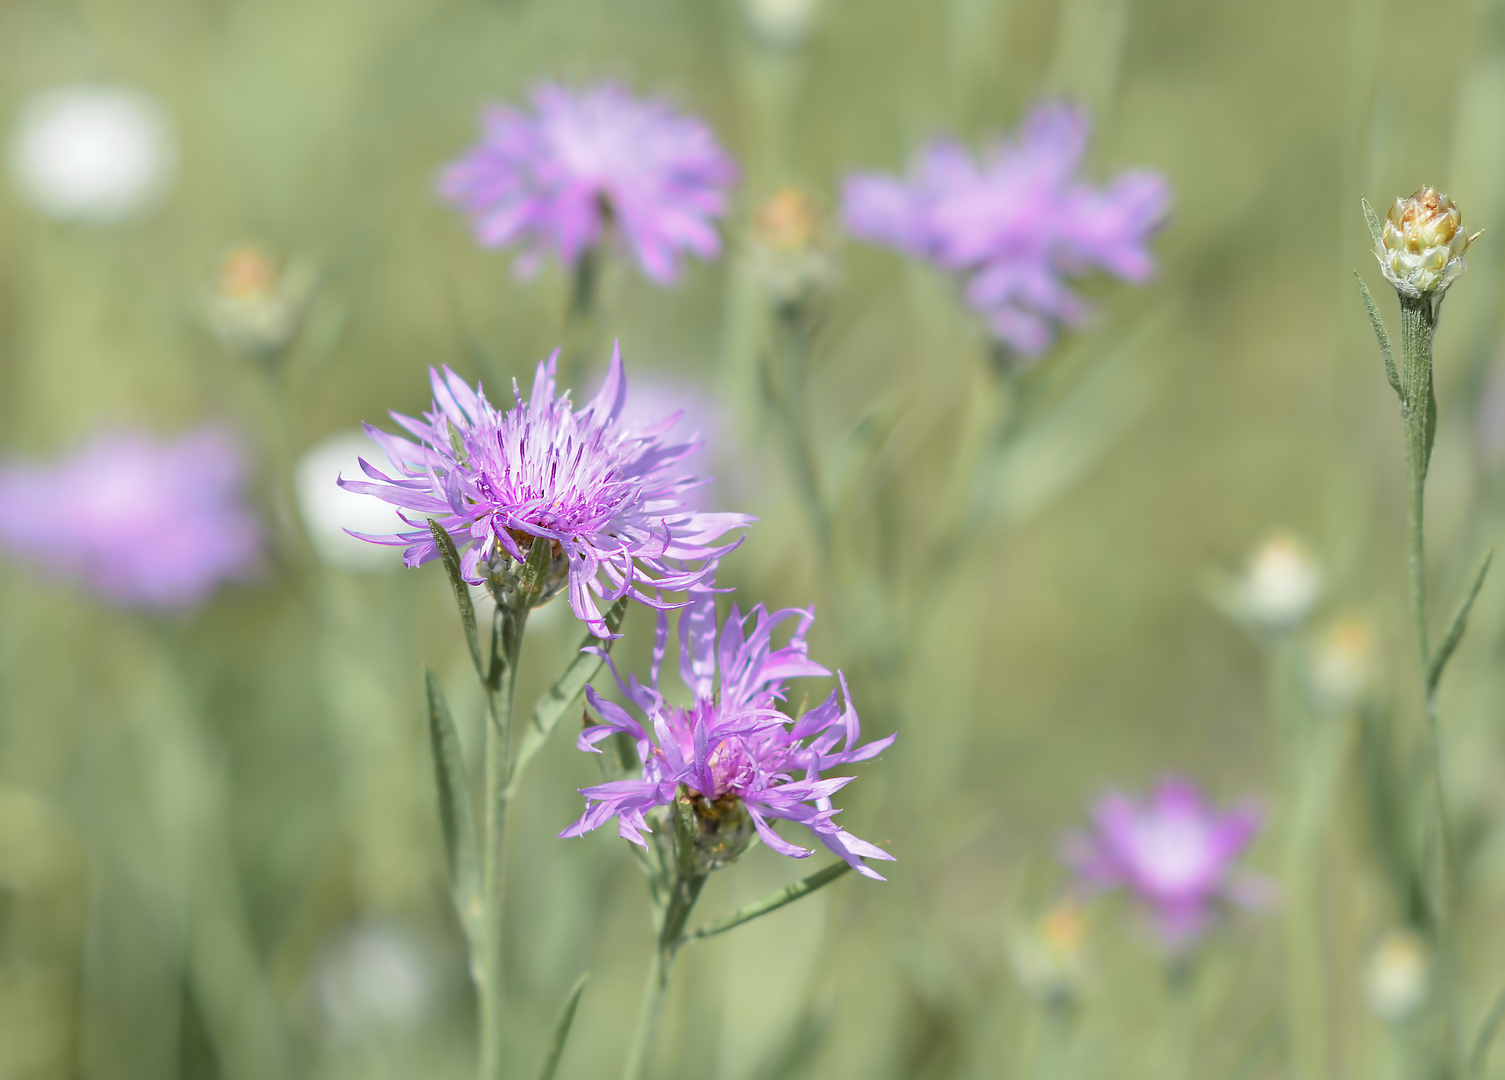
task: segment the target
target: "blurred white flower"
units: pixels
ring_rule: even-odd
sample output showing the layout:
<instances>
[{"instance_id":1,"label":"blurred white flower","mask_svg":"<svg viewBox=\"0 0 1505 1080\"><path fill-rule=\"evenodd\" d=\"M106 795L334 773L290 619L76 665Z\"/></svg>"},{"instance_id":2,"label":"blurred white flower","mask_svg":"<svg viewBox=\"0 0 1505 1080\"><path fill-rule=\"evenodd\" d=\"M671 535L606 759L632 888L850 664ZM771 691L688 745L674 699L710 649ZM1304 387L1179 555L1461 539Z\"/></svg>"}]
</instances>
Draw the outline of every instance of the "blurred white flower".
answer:
<instances>
[{"instance_id":1,"label":"blurred white flower","mask_svg":"<svg viewBox=\"0 0 1505 1080\"><path fill-rule=\"evenodd\" d=\"M1085 911L1077 901L1069 898L1057 902L1036 918L1013 926L1009 936L1009 950L1015 973L1025 991L1037 1000L1047 1004L1066 1004L1078 999L1090 979L1089 937L1090 931Z\"/></svg>"},{"instance_id":2,"label":"blurred white flower","mask_svg":"<svg viewBox=\"0 0 1505 1080\"><path fill-rule=\"evenodd\" d=\"M811 32L818 18L820 5L819 0L742 0L743 13L749 25L756 35L766 43L775 47L788 48L802 44Z\"/></svg>"},{"instance_id":3,"label":"blurred white flower","mask_svg":"<svg viewBox=\"0 0 1505 1080\"><path fill-rule=\"evenodd\" d=\"M1296 629L1307 619L1320 597L1323 581L1321 566L1303 543L1288 533L1276 531L1270 533L1250 555L1241 574L1225 599L1224 605L1232 616L1267 632L1280 633Z\"/></svg>"},{"instance_id":4,"label":"blurred white flower","mask_svg":"<svg viewBox=\"0 0 1505 1080\"><path fill-rule=\"evenodd\" d=\"M1365 996L1372 1011L1381 1018L1392 1022L1402 1020L1413 1014L1426 1000L1430 986L1430 956L1426 945L1414 931L1403 929L1387 932L1375 949L1366 967L1364 984Z\"/></svg>"},{"instance_id":5,"label":"blurred white flower","mask_svg":"<svg viewBox=\"0 0 1505 1080\"><path fill-rule=\"evenodd\" d=\"M1309 679L1314 703L1320 710L1330 714L1344 713L1360 705L1373 688L1377 672L1378 662L1374 629L1365 619L1349 615L1330 623L1312 645Z\"/></svg>"},{"instance_id":6,"label":"blurred white flower","mask_svg":"<svg viewBox=\"0 0 1505 1080\"><path fill-rule=\"evenodd\" d=\"M426 940L399 924L386 922L361 923L344 930L325 947L315 974L317 999L331 1036L340 1041L357 1041L373 1035L391 1035L394 1029L416 1029L433 1015L443 989L440 960Z\"/></svg>"},{"instance_id":7,"label":"blurred white flower","mask_svg":"<svg viewBox=\"0 0 1505 1080\"><path fill-rule=\"evenodd\" d=\"M402 568L402 547L372 544L349 535L345 529L377 535L389 534L410 528L399 519L396 508L378 499L339 488L337 477L364 479L358 460L362 458L386 472L390 466L381 451L364 433L348 432L330 437L307 451L296 465L295 490L301 515L313 547L322 559L347 569L359 571Z\"/></svg>"},{"instance_id":8,"label":"blurred white flower","mask_svg":"<svg viewBox=\"0 0 1505 1080\"><path fill-rule=\"evenodd\" d=\"M40 92L23 103L11 134L8 156L13 182L23 197L43 214L57 219L105 224L129 218L155 206L170 188L177 166L177 146L170 120L159 102L138 90L100 85L76 85Z\"/></svg>"}]
</instances>

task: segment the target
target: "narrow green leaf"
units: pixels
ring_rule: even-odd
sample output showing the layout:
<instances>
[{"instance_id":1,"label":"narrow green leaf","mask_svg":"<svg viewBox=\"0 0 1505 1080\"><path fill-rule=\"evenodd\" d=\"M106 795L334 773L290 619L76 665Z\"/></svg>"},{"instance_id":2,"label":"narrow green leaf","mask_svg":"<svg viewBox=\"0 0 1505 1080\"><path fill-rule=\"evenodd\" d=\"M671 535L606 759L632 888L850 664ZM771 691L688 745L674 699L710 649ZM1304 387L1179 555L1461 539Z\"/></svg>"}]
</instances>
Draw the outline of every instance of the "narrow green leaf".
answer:
<instances>
[{"instance_id":1,"label":"narrow green leaf","mask_svg":"<svg viewBox=\"0 0 1505 1080\"><path fill-rule=\"evenodd\" d=\"M454 901L464 930L473 947L480 942L482 910L481 902L479 849L472 800L459 739L439 682L432 670L425 668L425 681L429 712L429 730L434 764L440 816Z\"/></svg>"},{"instance_id":2,"label":"narrow green leaf","mask_svg":"<svg viewBox=\"0 0 1505 1080\"><path fill-rule=\"evenodd\" d=\"M1355 269L1354 273L1365 305L1371 328L1377 339L1385 369L1387 380L1399 397L1405 398L1398 372L1395 364L1393 348L1383 321L1366 283Z\"/></svg>"},{"instance_id":3,"label":"narrow green leaf","mask_svg":"<svg viewBox=\"0 0 1505 1080\"><path fill-rule=\"evenodd\" d=\"M1484 1080L1484 1070L1491 1045L1501 1023L1505 1018L1505 988L1501 989L1475 1039L1470 1056L1468 1076L1473 1080Z\"/></svg>"},{"instance_id":4,"label":"narrow green leaf","mask_svg":"<svg viewBox=\"0 0 1505 1080\"><path fill-rule=\"evenodd\" d=\"M509 799L514 793L528 765L542 748L560 719L580 699L585 687L598 673L604 662L599 654L577 651L576 656L550 689L537 703L515 758L506 794ZM623 621L629 601L624 596L605 612L605 620L610 633L617 634ZM581 641L580 650L593 644L605 652L610 652L615 638L600 639L588 633Z\"/></svg>"},{"instance_id":5,"label":"narrow green leaf","mask_svg":"<svg viewBox=\"0 0 1505 1080\"><path fill-rule=\"evenodd\" d=\"M438 548L458 606L467 643L476 672L484 682L487 674L482 659L474 606L470 596L469 589L461 574L459 554L453 541L447 532L437 521L430 519L428 523L432 535Z\"/></svg>"},{"instance_id":6,"label":"narrow green leaf","mask_svg":"<svg viewBox=\"0 0 1505 1080\"><path fill-rule=\"evenodd\" d=\"M1382 225L1380 219L1368 202L1366 198L1361 198L1361 202L1368 229L1374 243L1380 244L1382 236Z\"/></svg>"},{"instance_id":7,"label":"narrow green leaf","mask_svg":"<svg viewBox=\"0 0 1505 1080\"><path fill-rule=\"evenodd\" d=\"M1427 692L1429 696L1436 691L1446 666L1464 634L1471 609L1481 589L1492 560L1495 549L1491 548L1485 555L1476 571L1469 590L1454 615L1445 634L1432 658L1427 675Z\"/></svg>"},{"instance_id":8,"label":"narrow green leaf","mask_svg":"<svg viewBox=\"0 0 1505 1080\"><path fill-rule=\"evenodd\" d=\"M539 1080L553 1080L559 1066L583 991L590 977L589 972L585 972L576 981L568 993L564 1004L556 1021L548 1048L538 1074Z\"/></svg>"},{"instance_id":9,"label":"narrow green leaf","mask_svg":"<svg viewBox=\"0 0 1505 1080\"><path fill-rule=\"evenodd\" d=\"M746 906L712 923L696 929L687 936L687 940L698 940L718 935L774 911L802 898L833 882L852 869L849 864L842 862L827 867L757 902Z\"/></svg>"}]
</instances>

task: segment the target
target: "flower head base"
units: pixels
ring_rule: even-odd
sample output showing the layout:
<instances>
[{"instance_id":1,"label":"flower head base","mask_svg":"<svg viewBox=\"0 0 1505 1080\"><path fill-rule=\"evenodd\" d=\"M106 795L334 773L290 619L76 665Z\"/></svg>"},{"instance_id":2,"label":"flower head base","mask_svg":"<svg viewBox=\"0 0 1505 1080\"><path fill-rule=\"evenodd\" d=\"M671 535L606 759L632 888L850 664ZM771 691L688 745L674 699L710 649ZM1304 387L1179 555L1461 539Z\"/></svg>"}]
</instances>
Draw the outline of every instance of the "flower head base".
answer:
<instances>
[{"instance_id":1,"label":"flower head base","mask_svg":"<svg viewBox=\"0 0 1505 1080\"><path fill-rule=\"evenodd\" d=\"M1173 951L1181 951L1198 942L1209 926L1220 904L1229 901L1251 903L1254 890L1236 874L1235 863L1258 833L1262 816L1250 806L1220 812L1208 804L1196 786L1185 780L1171 779L1162 782L1144 803L1117 792L1105 796L1094 809L1092 831L1074 840L1067 851L1085 883L1093 888L1125 888L1148 909L1164 944Z\"/></svg>"},{"instance_id":2,"label":"flower head base","mask_svg":"<svg viewBox=\"0 0 1505 1080\"><path fill-rule=\"evenodd\" d=\"M652 427L630 427L622 421L628 392L619 353L614 352L607 378L597 396L583 409L574 410L567 394L555 397L555 359L538 363L532 392L527 402L514 382L514 407L503 413L451 371L430 371L435 404L422 419L392 414L418 443L367 426L367 432L381 447L399 475L389 476L362 460L366 481L339 479L345 489L375 496L400 508L412 530L389 535L354 534L375 543L406 546L404 562L412 568L437 558L440 550L423 517L436 522L462 551L461 574L471 584L487 584L502 602L541 603L567 585L571 610L600 637L610 634L596 598L611 602L627 595L653 607L669 607L659 593L689 589L709 580L721 555L736 545L715 545L728 531L751 523L747 515L699 512L688 507L684 496L702 482L680 472L676 465L696 450L696 442L670 444L662 437L679 418L671 415ZM547 544L552 563L546 593L520 597L520 573L535 543Z\"/></svg>"},{"instance_id":3,"label":"flower head base","mask_svg":"<svg viewBox=\"0 0 1505 1080\"><path fill-rule=\"evenodd\" d=\"M258 566L261 530L241 500L245 467L234 441L216 429L203 429L163 443L135 431L102 435L56 464L0 466L0 545L45 567L60 577L85 583L108 600L121 606L168 609L191 606L206 600L223 581L249 577Z\"/></svg>"},{"instance_id":4,"label":"flower head base","mask_svg":"<svg viewBox=\"0 0 1505 1080\"><path fill-rule=\"evenodd\" d=\"M678 278L683 251L711 260L720 252L720 242L713 221L726 212L726 190L736 179L736 168L701 120L680 114L662 101L637 99L622 87L606 83L577 92L547 83L533 91L531 112L501 106L486 112L482 142L442 173L440 195L471 218L478 241L487 248L520 244L524 250L516 266L521 274L532 275L550 250L566 265L574 265L586 251L618 233L649 279L664 285Z\"/></svg>"},{"instance_id":5,"label":"flower head base","mask_svg":"<svg viewBox=\"0 0 1505 1080\"><path fill-rule=\"evenodd\" d=\"M1385 277L1400 294L1413 299L1428 295L1441 295L1466 268L1465 252L1480 233L1469 235L1462 229L1461 212L1449 197L1430 187L1424 187L1407 199L1396 199L1382 224L1375 245L1375 254Z\"/></svg>"},{"instance_id":6,"label":"flower head base","mask_svg":"<svg viewBox=\"0 0 1505 1080\"><path fill-rule=\"evenodd\" d=\"M650 686L617 675L618 686L647 721L646 725L589 687L586 697L602 722L583 731L578 747L596 753L596 744L620 732L635 741L642 777L609 782L583 789L588 809L560 836L580 836L617 818L619 835L646 848L650 813L662 822L662 808L675 807L693 814L693 850L689 855L698 874L733 862L750 842L747 823L766 844L782 854L803 859L812 853L779 837L769 820L789 820L807 827L820 842L866 877L883 880L863 859L891 860L893 856L837 827L831 797L854 778L821 776L829 769L872 759L893 743L896 735L860 746L860 725L840 675L841 703L835 691L821 704L795 719L782 710L786 679L831 674L808 658L805 635L814 615L808 610L785 609L770 616L760 604L745 619L734 605L717 641L715 595L698 589L679 617L681 675L695 696L688 708L669 704L659 691L659 673L667 643L667 617L661 615ZM798 620L789 644L775 649L770 638L779 623Z\"/></svg>"},{"instance_id":7,"label":"flower head base","mask_svg":"<svg viewBox=\"0 0 1505 1080\"><path fill-rule=\"evenodd\" d=\"M270 357L280 353L290 345L298 331L313 287L312 275L303 267L280 268L269 254L254 245L235 246L225 253L204 300L205 316L211 330L228 348L251 357Z\"/></svg>"},{"instance_id":8,"label":"flower head base","mask_svg":"<svg viewBox=\"0 0 1505 1080\"><path fill-rule=\"evenodd\" d=\"M1171 197L1164 177L1152 172L1128 172L1099 189L1076 177L1088 142L1087 114L1060 102L1037 107L1026 119L1017 137L989 147L980 163L955 141L937 141L925 150L908 180L861 173L847 181L844 198L846 224L854 236L915 254L965 278L967 302L982 315L996 339L1024 356L1038 356L1052 343L1057 324L1079 325L1091 311L1066 282L1096 269L1134 283L1149 280L1154 269L1147 242L1167 219Z\"/></svg>"}]
</instances>

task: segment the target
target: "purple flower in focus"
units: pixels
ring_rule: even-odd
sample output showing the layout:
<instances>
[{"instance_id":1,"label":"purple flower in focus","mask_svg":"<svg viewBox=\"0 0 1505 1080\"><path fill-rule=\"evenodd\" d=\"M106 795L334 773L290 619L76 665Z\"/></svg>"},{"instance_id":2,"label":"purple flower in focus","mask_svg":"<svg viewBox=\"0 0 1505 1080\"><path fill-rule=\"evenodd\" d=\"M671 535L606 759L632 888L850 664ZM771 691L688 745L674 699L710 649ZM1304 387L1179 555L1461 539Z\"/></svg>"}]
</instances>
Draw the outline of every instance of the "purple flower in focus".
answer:
<instances>
[{"instance_id":1,"label":"purple flower in focus","mask_svg":"<svg viewBox=\"0 0 1505 1080\"><path fill-rule=\"evenodd\" d=\"M661 614L650 685L640 684L635 676L624 683L612 664L620 688L653 730L587 686L588 701L603 722L582 732L578 747L596 753L596 744L618 732L634 739L642 767L642 778L613 781L583 789L588 809L561 837L581 836L617 817L620 836L646 848L647 812L674 804L681 785L702 825L745 813L764 842L782 854L804 859L812 853L779 837L769 819L794 821L808 828L820 842L866 877L883 880L863 859L891 860L893 856L837 827L830 798L854 777L821 777L826 770L871 759L893 743L895 735L859 747L860 725L841 675L841 705L835 688L823 703L794 720L782 710L786 679L831 674L808 658L805 634L814 617L810 610L786 609L771 615L760 605L744 618L735 606L722 627L718 649L714 594L698 589L679 618L681 676L695 696L690 708L668 704L659 692L659 674L667 640L667 617ZM775 627L789 619L799 620L787 646L775 649L770 640Z\"/></svg>"},{"instance_id":2,"label":"purple flower in focus","mask_svg":"<svg viewBox=\"0 0 1505 1080\"><path fill-rule=\"evenodd\" d=\"M1194 944L1208 927L1219 905L1227 902L1252 903L1256 892L1250 879L1239 876L1235 864L1259 831L1262 816L1254 807L1244 806L1220 812L1210 805L1192 782L1174 778L1162 781L1143 804L1117 791L1103 796L1094 809L1092 831L1073 840L1067 852L1085 883L1094 888L1125 888L1149 909L1163 941L1174 950Z\"/></svg>"},{"instance_id":3,"label":"purple flower in focus","mask_svg":"<svg viewBox=\"0 0 1505 1080\"><path fill-rule=\"evenodd\" d=\"M0 467L0 543L18 556L36 561L60 577L83 582L115 604L165 609L191 605L205 600L222 581L248 577L256 567L260 550L260 529L240 498L245 465L233 441L221 431L209 427L163 443L138 432L103 434L70 456L50 465L12 463Z\"/></svg>"},{"instance_id":4,"label":"purple flower in focus","mask_svg":"<svg viewBox=\"0 0 1505 1080\"><path fill-rule=\"evenodd\" d=\"M664 101L638 99L621 86L606 83L576 92L549 83L533 90L531 112L499 105L483 115L483 139L463 157L442 172L440 195L471 217L478 242L489 247L522 244L524 251L516 266L524 274L533 274L548 250L570 266L615 227L649 279L662 284L676 280L683 250L709 260L720 252L720 240L712 222L726 212L726 190L736 179L736 168L704 121L678 113Z\"/></svg>"},{"instance_id":5,"label":"purple flower in focus","mask_svg":"<svg viewBox=\"0 0 1505 1080\"><path fill-rule=\"evenodd\" d=\"M1130 282L1148 281L1154 269L1147 241L1166 221L1171 197L1165 179L1155 172L1126 172L1102 189L1076 178L1087 143L1089 123L1084 111L1059 102L1042 104L1029 113L1017 138L995 142L978 161L960 144L947 140L934 141L920 156L908 180L877 174L857 174L846 182L843 211L849 232L862 239L896 247L964 277L967 302L982 315L996 338L1026 356L1040 355L1053 340L1056 324L1078 325L1089 315L1089 306L1068 286L1068 280L1098 269Z\"/></svg>"},{"instance_id":6,"label":"purple flower in focus","mask_svg":"<svg viewBox=\"0 0 1505 1080\"><path fill-rule=\"evenodd\" d=\"M391 414L418 442L365 426L401 475L391 478L363 459L360 466L371 481L338 480L342 488L380 498L419 518L401 515L414 529L387 536L355 534L371 542L405 546L404 563L414 568L439 556L424 517L438 521L462 552L461 573L471 584L485 583L488 569L524 560L535 538L554 546L554 560L567 575L570 608L600 637L609 633L595 598L612 602L626 595L655 607L672 606L647 591L682 591L710 580L718 558L736 545L713 546L726 533L754 520L745 514L699 512L688 506L687 497L701 483L677 466L697 449L696 442L670 443L663 437L680 419L673 413L654 425L629 427L624 421L628 393L619 353L615 349L606 381L590 404L576 412L567 394L555 397L555 358L539 363L531 396L525 403L514 381L514 407L502 413L449 369L431 372L434 408L421 419Z\"/></svg>"}]
</instances>

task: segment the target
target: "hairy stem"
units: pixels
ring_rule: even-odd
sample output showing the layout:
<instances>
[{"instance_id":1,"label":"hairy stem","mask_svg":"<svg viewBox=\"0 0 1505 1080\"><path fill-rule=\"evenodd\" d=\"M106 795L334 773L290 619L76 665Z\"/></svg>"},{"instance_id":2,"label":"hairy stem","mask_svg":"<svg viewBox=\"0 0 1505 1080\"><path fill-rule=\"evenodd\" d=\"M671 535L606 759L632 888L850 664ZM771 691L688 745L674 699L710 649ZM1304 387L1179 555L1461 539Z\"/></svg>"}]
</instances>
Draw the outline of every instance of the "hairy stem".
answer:
<instances>
[{"instance_id":1,"label":"hairy stem","mask_svg":"<svg viewBox=\"0 0 1505 1080\"><path fill-rule=\"evenodd\" d=\"M706 879L705 875L680 870L676 873L668 893L668 901L663 909L656 946L644 990L638 1022L623 1065L622 1080L645 1080L662 1017L673 965L679 949L685 941L685 927Z\"/></svg>"},{"instance_id":2,"label":"hairy stem","mask_svg":"<svg viewBox=\"0 0 1505 1080\"><path fill-rule=\"evenodd\" d=\"M1438 962L1441 969L1441 1019L1444 1030L1443 1068L1448 1069L1458 1044L1457 1005L1455 987L1456 965L1451 920L1453 902L1451 896L1452 850L1449 834L1436 696L1429 679L1431 656L1428 627L1424 523L1425 488L1436 423L1432 348L1440 299L1428 296L1416 299L1401 297L1402 404L1407 480L1408 582L1412 625L1422 682L1423 704L1431 753L1431 780L1437 847L1431 888Z\"/></svg>"},{"instance_id":3,"label":"hairy stem","mask_svg":"<svg viewBox=\"0 0 1505 1080\"><path fill-rule=\"evenodd\" d=\"M482 954L479 965L480 1031L479 1080L497 1080L504 1075L505 999L503 969L504 922L503 917L506 822L511 765L510 750L516 679L528 609L523 603L516 606L498 605L494 619L490 661L484 682L487 699L487 715L484 737L484 812L482 840Z\"/></svg>"}]
</instances>

